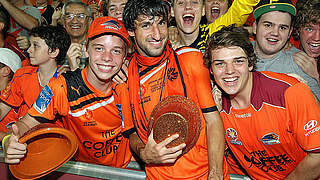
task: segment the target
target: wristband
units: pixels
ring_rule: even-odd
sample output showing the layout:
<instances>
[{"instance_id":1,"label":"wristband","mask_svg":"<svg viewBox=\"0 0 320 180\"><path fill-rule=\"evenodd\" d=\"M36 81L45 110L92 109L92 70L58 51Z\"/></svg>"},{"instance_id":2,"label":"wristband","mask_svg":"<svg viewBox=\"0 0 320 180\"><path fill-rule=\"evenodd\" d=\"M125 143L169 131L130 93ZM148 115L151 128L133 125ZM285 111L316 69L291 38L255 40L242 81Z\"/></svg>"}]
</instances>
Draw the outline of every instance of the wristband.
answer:
<instances>
[{"instance_id":1,"label":"wristband","mask_svg":"<svg viewBox=\"0 0 320 180\"><path fill-rule=\"evenodd\" d=\"M4 144L6 140L10 137L11 137L11 134L9 134L5 136L2 140L2 147L4 150Z\"/></svg>"}]
</instances>

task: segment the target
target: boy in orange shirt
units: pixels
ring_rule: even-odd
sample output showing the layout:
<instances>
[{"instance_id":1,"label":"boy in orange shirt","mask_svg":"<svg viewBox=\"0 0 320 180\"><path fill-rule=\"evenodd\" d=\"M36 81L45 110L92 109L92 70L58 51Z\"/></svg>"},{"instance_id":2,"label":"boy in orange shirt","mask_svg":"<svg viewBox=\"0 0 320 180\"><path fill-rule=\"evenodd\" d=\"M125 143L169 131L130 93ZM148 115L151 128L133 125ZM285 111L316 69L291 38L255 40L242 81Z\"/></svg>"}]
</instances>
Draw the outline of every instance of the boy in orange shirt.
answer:
<instances>
[{"instance_id":1,"label":"boy in orange shirt","mask_svg":"<svg viewBox=\"0 0 320 180\"><path fill-rule=\"evenodd\" d=\"M213 34L208 43L205 55L205 62L214 76L215 83L223 90L222 97L222 110L220 114L223 120L227 144L238 161L241 166L252 179L315 179L319 178L320 172L320 145L319 141L320 135L319 127L320 119L320 110L311 91L305 84L290 76L283 74L265 71L266 72L258 72L254 71L256 59L253 47L249 40L249 35L247 31L241 28L232 26L222 28L221 30Z\"/></svg>"},{"instance_id":2,"label":"boy in orange shirt","mask_svg":"<svg viewBox=\"0 0 320 180\"><path fill-rule=\"evenodd\" d=\"M101 17L95 19L89 29L87 35L87 40L86 57L89 57L89 65L83 70L77 69L76 71L64 73L56 79L52 79L42 90L33 106L25 117L13 125L13 135L7 140L5 160L8 163L18 163L26 152L26 145L17 143L18 137L29 129L43 122L48 122L53 123L56 115L62 116L63 120L63 126L73 132L78 138L79 150L75 157L76 160L89 163L94 163L111 166L125 168L131 160L131 154L129 146L129 139L125 137L126 131L131 130L134 126L127 123L126 118L130 123L131 113L126 84L115 85L111 79L120 69L123 62L126 57L126 49L129 43L127 32L121 22L114 18L108 17Z\"/></svg>"},{"instance_id":3,"label":"boy in orange shirt","mask_svg":"<svg viewBox=\"0 0 320 180\"><path fill-rule=\"evenodd\" d=\"M4 118L11 109L15 109L18 115L16 120L24 116L35 101L43 86L45 86L52 77L56 78L57 74L58 64L62 61L65 56L71 41L67 33L62 28L51 26L40 26L32 29L30 33L31 37L30 38L31 45L28 50L32 66L27 66L17 70L8 85L2 92L0 98L0 121Z\"/></svg>"}]
</instances>

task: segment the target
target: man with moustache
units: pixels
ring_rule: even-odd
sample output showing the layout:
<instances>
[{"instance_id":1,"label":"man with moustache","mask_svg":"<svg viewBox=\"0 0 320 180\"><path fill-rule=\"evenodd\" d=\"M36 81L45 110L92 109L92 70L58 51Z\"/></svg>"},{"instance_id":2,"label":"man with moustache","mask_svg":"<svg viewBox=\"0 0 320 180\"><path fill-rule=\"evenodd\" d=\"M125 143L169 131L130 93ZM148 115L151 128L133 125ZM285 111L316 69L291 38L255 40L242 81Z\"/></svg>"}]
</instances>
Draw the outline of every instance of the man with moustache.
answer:
<instances>
[{"instance_id":1,"label":"man with moustache","mask_svg":"<svg viewBox=\"0 0 320 180\"><path fill-rule=\"evenodd\" d=\"M199 50L191 48L184 48L176 52L172 49L172 45L168 40L168 28L169 4L162 0L129 0L125 6L123 20L125 26L135 43L135 51L130 61L128 73L128 79L130 102L132 107L135 127L137 131L130 135L130 144L132 149L146 164L146 174L148 179L219 179L228 178L228 174L223 167L224 141L223 134L223 127L214 101L211 95L209 71L202 63L202 55ZM148 136L147 129L149 118L152 111L158 102L171 95L180 95L191 99L201 111L201 129L199 137L195 145L185 154L181 154L186 145L185 143L179 145L171 148L165 146L178 137L177 134L171 136L159 143L156 143L153 136L153 132Z\"/></svg>"}]
</instances>

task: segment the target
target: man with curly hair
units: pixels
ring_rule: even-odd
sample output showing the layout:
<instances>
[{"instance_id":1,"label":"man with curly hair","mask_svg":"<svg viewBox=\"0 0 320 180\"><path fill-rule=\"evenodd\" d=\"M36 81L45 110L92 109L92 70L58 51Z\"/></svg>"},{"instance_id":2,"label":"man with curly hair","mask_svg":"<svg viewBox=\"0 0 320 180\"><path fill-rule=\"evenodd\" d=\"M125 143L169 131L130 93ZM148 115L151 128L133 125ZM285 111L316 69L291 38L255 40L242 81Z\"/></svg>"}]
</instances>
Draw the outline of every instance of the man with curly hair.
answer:
<instances>
[{"instance_id":1,"label":"man with curly hair","mask_svg":"<svg viewBox=\"0 0 320 180\"><path fill-rule=\"evenodd\" d=\"M319 74L320 70L320 0L302 0L298 2L296 7L297 9L297 14L294 23L294 27L293 36L295 40L300 40L300 49L304 51L297 53L294 58L295 62L303 69L305 73L317 80L317 81L320 86L320 78Z\"/></svg>"},{"instance_id":2,"label":"man with curly hair","mask_svg":"<svg viewBox=\"0 0 320 180\"><path fill-rule=\"evenodd\" d=\"M214 76L215 83L222 89L222 109L220 113L223 120L227 145L231 150L233 155L251 179L271 179L275 180L286 179L318 179L320 172L320 145L319 141L320 135L319 127L320 119L320 109L317 105L312 93L306 85L298 80L285 74L268 71L259 72L254 70L256 61L256 57L253 46L249 40L249 34L244 29L232 26L225 27L211 36L209 40L204 59L211 72Z\"/></svg>"}]
</instances>

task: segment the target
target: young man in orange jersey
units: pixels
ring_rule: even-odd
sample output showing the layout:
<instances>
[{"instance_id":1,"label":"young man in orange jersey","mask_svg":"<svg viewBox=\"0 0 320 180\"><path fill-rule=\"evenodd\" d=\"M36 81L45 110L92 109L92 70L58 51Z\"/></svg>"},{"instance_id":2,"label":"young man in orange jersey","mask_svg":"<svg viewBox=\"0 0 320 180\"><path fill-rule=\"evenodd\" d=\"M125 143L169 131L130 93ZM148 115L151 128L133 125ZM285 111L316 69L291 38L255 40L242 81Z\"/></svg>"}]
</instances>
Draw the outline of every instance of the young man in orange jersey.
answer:
<instances>
[{"instance_id":1,"label":"young man in orange jersey","mask_svg":"<svg viewBox=\"0 0 320 180\"><path fill-rule=\"evenodd\" d=\"M114 18L108 17L101 17L95 19L89 29L87 35L87 40L86 56L89 57L89 64L85 69L64 73L56 79L52 79L43 89L33 106L25 117L12 126L13 134L6 142L5 148L6 152L5 159L6 163L17 163L26 153L26 145L17 143L18 137L29 129L42 122L49 122L53 123L56 115L63 116L63 126L73 132L78 138L79 150L75 157L76 160L89 163L93 163L124 168L129 164L131 158L131 154L129 146L129 139L124 136L125 131L133 128L133 124L129 124L122 119L128 119L132 118L126 84L121 84L117 85L113 84L111 79L120 69L123 62L126 57L126 49L129 42L127 32L121 22Z\"/></svg>"},{"instance_id":2,"label":"young man in orange jersey","mask_svg":"<svg viewBox=\"0 0 320 180\"><path fill-rule=\"evenodd\" d=\"M12 79L4 90L2 90L0 98L0 119L1 121L12 108L18 113L18 119L24 116L35 101L42 89L49 81L52 77L57 78L57 73L58 65L66 55L66 53L70 44L70 39L67 33L61 28L50 26L40 26L33 28L30 32L31 37L30 39L31 45L28 50L32 66L28 66L18 69L15 73Z\"/></svg>"},{"instance_id":3,"label":"young man in orange jersey","mask_svg":"<svg viewBox=\"0 0 320 180\"><path fill-rule=\"evenodd\" d=\"M130 61L128 73L128 81L130 97L130 101L133 111L134 121L136 132L130 135L130 143L133 150L146 164L146 174L149 179L208 179L212 178L221 179L228 174L223 172L223 159L224 147L223 128L221 119L219 115L211 94L209 72L207 68L203 65L202 55L199 50L192 48L185 48L176 52L172 49L172 45L168 40L168 19L169 7L168 3L162 0L129 0L126 5L124 11L123 21L130 35L134 40L136 49ZM152 131L148 137L146 126L148 128L148 119L156 104L162 99L172 95L181 95L189 98L202 110L201 117L201 131L198 140L188 153L182 155L182 150L186 144L182 144L171 148L165 146L179 136L176 134L157 144L154 139Z\"/></svg>"},{"instance_id":4,"label":"young man in orange jersey","mask_svg":"<svg viewBox=\"0 0 320 180\"><path fill-rule=\"evenodd\" d=\"M285 74L265 71L259 72L254 71L256 59L253 47L249 39L249 35L246 30L232 26L222 28L209 39L204 58L206 63L214 77L215 83L223 90L222 101L222 110L220 114L223 120L227 144L238 161L241 166L252 179L317 179L320 174L320 144L319 140L320 136L320 110L311 91L308 86L294 78Z\"/></svg>"}]
</instances>

